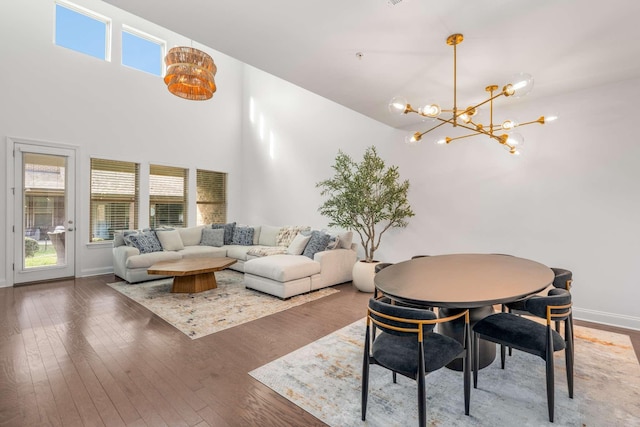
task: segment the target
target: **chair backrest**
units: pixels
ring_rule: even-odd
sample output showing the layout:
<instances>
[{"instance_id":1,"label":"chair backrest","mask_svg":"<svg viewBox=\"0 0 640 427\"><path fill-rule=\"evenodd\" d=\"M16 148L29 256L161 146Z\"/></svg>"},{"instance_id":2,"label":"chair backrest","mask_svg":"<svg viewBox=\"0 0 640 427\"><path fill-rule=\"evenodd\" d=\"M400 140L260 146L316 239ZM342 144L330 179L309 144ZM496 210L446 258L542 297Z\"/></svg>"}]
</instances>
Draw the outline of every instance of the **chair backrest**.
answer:
<instances>
[{"instance_id":1,"label":"chair backrest","mask_svg":"<svg viewBox=\"0 0 640 427\"><path fill-rule=\"evenodd\" d=\"M417 309L390 304L381 300L371 298L369 302L368 316L377 328L387 333L400 336L418 336L421 326L423 334L428 333L434 329L435 325L433 321L437 320L437 315L432 311L424 309ZM431 323L422 323L421 321L433 322Z\"/></svg>"},{"instance_id":2,"label":"chair backrest","mask_svg":"<svg viewBox=\"0 0 640 427\"><path fill-rule=\"evenodd\" d=\"M393 263L378 263L374 268L375 273L377 273L387 267L391 265L393 265Z\"/></svg>"},{"instance_id":3,"label":"chair backrest","mask_svg":"<svg viewBox=\"0 0 640 427\"><path fill-rule=\"evenodd\" d=\"M563 289L570 290L572 282L572 272L569 270L558 268L552 268L551 269L554 273L555 277L554 278L553 285L554 287Z\"/></svg>"},{"instance_id":4,"label":"chair backrest","mask_svg":"<svg viewBox=\"0 0 640 427\"><path fill-rule=\"evenodd\" d=\"M525 304L524 308L532 314L542 318L546 319L548 324L552 321L559 321L567 319L571 313L571 309L572 301L570 292L564 289L555 288L550 290L547 296L534 296L525 300Z\"/></svg>"}]
</instances>

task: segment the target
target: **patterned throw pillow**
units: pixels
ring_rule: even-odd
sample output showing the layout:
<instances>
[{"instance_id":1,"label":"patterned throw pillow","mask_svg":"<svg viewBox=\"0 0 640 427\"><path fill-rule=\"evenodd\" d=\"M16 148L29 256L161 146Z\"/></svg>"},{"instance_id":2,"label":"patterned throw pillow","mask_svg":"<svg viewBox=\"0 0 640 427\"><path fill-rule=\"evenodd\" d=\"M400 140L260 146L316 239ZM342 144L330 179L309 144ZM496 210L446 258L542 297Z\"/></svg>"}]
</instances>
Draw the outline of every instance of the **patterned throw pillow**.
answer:
<instances>
[{"instance_id":1,"label":"patterned throw pillow","mask_svg":"<svg viewBox=\"0 0 640 427\"><path fill-rule=\"evenodd\" d=\"M200 245L209 246L220 247L224 245L224 228L216 229L210 229L206 228L202 230L202 235Z\"/></svg>"},{"instance_id":2,"label":"patterned throw pillow","mask_svg":"<svg viewBox=\"0 0 640 427\"><path fill-rule=\"evenodd\" d=\"M311 238L307 244L302 255L306 256L312 259L314 258L315 253L320 252L326 250L328 244L331 236L321 231L314 230L311 234Z\"/></svg>"},{"instance_id":3,"label":"patterned throw pillow","mask_svg":"<svg viewBox=\"0 0 640 427\"><path fill-rule=\"evenodd\" d=\"M253 245L253 241L254 229L250 227L235 227L233 232L232 245L239 245L248 246Z\"/></svg>"},{"instance_id":4,"label":"patterned throw pillow","mask_svg":"<svg viewBox=\"0 0 640 427\"><path fill-rule=\"evenodd\" d=\"M282 227L276 238L276 246L283 246L288 247L296 236L299 233L310 229L310 226L286 226Z\"/></svg>"},{"instance_id":5,"label":"patterned throw pillow","mask_svg":"<svg viewBox=\"0 0 640 427\"><path fill-rule=\"evenodd\" d=\"M233 222L232 223L222 224L212 224L212 229L220 229L220 228L224 229L224 245L228 245L232 244L234 229L236 224L237 223Z\"/></svg>"},{"instance_id":6,"label":"patterned throw pillow","mask_svg":"<svg viewBox=\"0 0 640 427\"><path fill-rule=\"evenodd\" d=\"M143 254L162 251L163 249L154 231L146 231L148 232L143 232L129 235L125 238L135 247Z\"/></svg>"},{"instance_id":7,"label":"patterned throw pillow","mask_svg":"<svg viewBox=\"0 0 640 427\"><path fill-rule=\"evenodd\" d=\"M260 257L281 254L287 254L287 247L275 246L254 246L247 251L247 255L250 255Z\"/></svg>"}]
</instances>

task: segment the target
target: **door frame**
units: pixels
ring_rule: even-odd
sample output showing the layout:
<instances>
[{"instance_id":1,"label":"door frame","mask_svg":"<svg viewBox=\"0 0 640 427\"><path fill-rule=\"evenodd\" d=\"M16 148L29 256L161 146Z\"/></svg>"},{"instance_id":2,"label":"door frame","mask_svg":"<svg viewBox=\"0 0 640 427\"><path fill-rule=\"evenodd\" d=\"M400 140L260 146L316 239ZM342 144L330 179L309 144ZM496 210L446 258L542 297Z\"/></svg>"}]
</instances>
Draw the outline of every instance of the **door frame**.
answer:
<instances>
[{"instance_id":1,"label":"door frame","mask_svg":"<svg viewBox=\"0 0 640 427\"><path fill-rule=\"evenodd\" d=\"M54 149L73 151L73 164L75 179L71 196L73 197L74 205L68 216L73 216L74 226L74 232L71 241L74 245L73 256L69 261L73 263L73 277L76 277L78 269L77 262L78 235L77 231L78 227L77 221L79 209L78 208L78 195L79 153L79 147L74 145L22 138L12 137L7 137L6 150L6 180L7 184L6 193L6 246L5 250L6 258L5 270L6 274L6 286L15 286L15 273L14 269L16 248L15 249L16 240L15 231L17 218L15 218L17 192L22 190L15 188L16 161L15 163L16 144L32 146L36 149L40 148L44 150L49 149Z\"/></svg>"}]
</instances>

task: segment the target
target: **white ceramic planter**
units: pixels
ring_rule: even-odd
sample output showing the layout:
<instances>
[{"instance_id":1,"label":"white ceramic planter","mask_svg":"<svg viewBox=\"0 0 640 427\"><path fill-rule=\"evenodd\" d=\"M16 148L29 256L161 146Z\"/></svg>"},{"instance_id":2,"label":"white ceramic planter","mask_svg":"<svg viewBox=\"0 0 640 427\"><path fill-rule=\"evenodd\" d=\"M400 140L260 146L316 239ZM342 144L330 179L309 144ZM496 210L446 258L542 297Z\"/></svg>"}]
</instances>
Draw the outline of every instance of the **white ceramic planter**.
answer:
<instances>
[{"instance_id":1,"label":"white ceramic planter","mask_svg":"<svg viewBox=\"0 0 640 427\"><path fill-rule=\"evenodd\" d=\"M375 288L374 281L375 271L375 267L380 261L376 261L369 263L363 261L359 261L354 264L352 274L353 278L352 280L355 287L359 290L363 292L374 292Z\"/></svg>"}]
</instances>

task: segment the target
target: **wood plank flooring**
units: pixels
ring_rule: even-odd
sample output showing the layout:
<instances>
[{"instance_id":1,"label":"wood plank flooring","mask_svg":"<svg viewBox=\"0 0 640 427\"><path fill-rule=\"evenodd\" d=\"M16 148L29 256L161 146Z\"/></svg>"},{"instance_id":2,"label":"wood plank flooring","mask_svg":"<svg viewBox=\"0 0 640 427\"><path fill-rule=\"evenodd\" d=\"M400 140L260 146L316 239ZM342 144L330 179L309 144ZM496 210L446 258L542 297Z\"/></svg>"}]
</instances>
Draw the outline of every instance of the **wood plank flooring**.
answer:
<instances>
[{"instance_id":1,"label":"wood plank flooring","mask_svg":"<svg viewBox=\"0 0 640 427\"><path fill-rule=\"evenodd\" d=\"M12 288L0 288L0 426L235 426L320 426L324 424L249 376L248 372L363 317L370 294L359 293L350 283L336 286L342 292L255 321L195 340L190 339L144 308L104 284L118 280L113 274ZM637 355L640 351L640 332L580 322L575 323L630 335Z\"/></svg>"}]
</instances>

